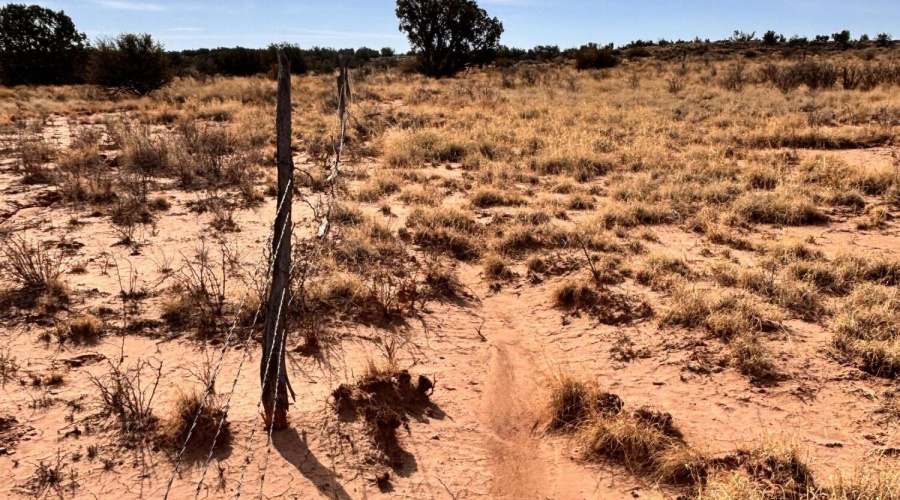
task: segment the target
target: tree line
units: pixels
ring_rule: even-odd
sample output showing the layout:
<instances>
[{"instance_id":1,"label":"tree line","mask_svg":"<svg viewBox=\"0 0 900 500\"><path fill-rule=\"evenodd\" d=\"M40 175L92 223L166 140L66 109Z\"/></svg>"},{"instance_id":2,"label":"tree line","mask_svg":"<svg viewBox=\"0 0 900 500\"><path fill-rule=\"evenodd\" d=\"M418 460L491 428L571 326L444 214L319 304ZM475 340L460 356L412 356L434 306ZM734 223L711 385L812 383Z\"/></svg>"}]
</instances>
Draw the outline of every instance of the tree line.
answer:
<instances>
[{"instance_id":1,"label":"tree line","mask_svg":"<svg viewBox=\"0 0 900 500\"><path fill-rule=\"evenodd\" d=\"M102 38L90 43L64 12L33 5L9 4L0 9L0 85L93 83L114 91L143 95L163 86L177 76L225 75L240 76L275 73L277 47L282 47L290 58L292 73L332 73L343 58L353 68L377 59L397 62L394 50L388 47L378 50L365 47L354 49L313 48L305 49L289 44L271 45L265 48L246 48L242 47L168 51L148 34L125 33L113 38ZM620 47L590 43L576 48L562 49L554 45L537 46L529 50L500 46L503 24L471 0L397 0L396 12L400 30L406 34L411 47L405 66L432 77L449 77L469 67L491 64L510 65L522 61L571 60L579 70L617 66L622 58L652 57L650 47L726 44L803 48L827 45L838 49L893 45L892 35L883 33L871 38L864 34L854 41L849 30L810 39L797 36L789 38L770 30L758 38L755 32L734 31L731 37L717 42L697 39L690 41L661 39L654 41L637 40Z\"/></svg>"}]
</instances>

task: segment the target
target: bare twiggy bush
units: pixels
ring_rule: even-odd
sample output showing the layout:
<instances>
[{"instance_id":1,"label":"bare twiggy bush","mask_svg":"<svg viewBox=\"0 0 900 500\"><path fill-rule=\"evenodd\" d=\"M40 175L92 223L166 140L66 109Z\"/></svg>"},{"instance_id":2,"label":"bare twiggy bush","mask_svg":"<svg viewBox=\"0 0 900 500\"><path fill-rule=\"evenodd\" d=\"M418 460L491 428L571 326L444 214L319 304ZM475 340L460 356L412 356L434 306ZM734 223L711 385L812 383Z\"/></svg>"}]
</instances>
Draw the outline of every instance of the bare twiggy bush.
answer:
<instances>
[{"instance_id":1,"label":"bare twiggy bush","mask_svg":"<svg viewBox=\"0 0 900 500\"><path fill-rule=\"evenodd\" d=\"M161 176L171 169L172 157L169 144L164 137L154 137L149 126L136 124L117 122L111 122L108 127L109 135L122 151L119 160L120 165L127 170L143 176Z\"/></svg>"},{"instance_id":2,"label":"bare twiggy bush","mask_svg":"<svg viewBox=\"0 0 900 500\"><path fill-rule=\"evenodd\" d=\"M36 498L41 498L46 496L48 492L52 491L62 499L66 493L73 494L79 486L77 481L78 477L77 471L69 464L61 451L57 451L56 457L52 459L39 461L34 472L27 482L28 487Z\"/></svg>"},{"instance_id":3,"label":"bare twiggy bush","mask_svg":"<svg viewBox=\"0 0 900 500\"><path fill-rule=\"evenodd\" d=\"M59 252L47 249L42 245L33 243L23 237L7 234L0 234L0 269L3 273L3 281L14 288L13 295L5 298L22 307L31 307L39 303L47 312L60 308L68 301L67 291L60 279L65 266L65 257Z\"/></svg>"},{"instance_id":4,"label":"bare twiggy bush","mask_svg":"<svg viewBox=\"0 0 900 500\"><path fill-rule=\"evenodd\" d=\"M142 435L155 429L158 420L151 409L162 374L162 361L155 363L151 360L140 359L134 366L127 367L109 362L109 371L105 375L97 376L89 375L98 394L104 415L115 418L119 428L125 435Z\"/></svg>"},{"instance_id":5,"label":"bare twiggy bush","mask_svg":"<svg viewBox=\"0 0 900 500\"><path fill-rule=\"evenodd\" d=\"M171 325L179 327L196 326L203 335L213 332L227 310L227 293L229 278L234 266L227 247L223 244L216 256L204 243L189 256L184 256L183 266L174 276L176 283L174 288L175 296L164 304L163 318Z\"/></svg>"},{"instance_id":6,"label":"bare twiggy bush","mask_svg":"<svg viewBox=\"0 0 900 500\"><path fill-rule=\"evenodd\" d=\"M64 264L60 255L45 249L42 245L36 244L19 236L0 234L0 267L4 272L7 280L24 289L43 290L58 285L58 281L63 271Z\"/></svg>"},{"instance_id":7,"label":"bare twiggy bush","mask_svg":"<svg viewBox=\"0 0 900 500\"><path fill-rule=\"evenodd\" d=\"M678 94L682 92L685 88L685 83L682 77L676 74L672 74L667 80L666 79L668 92L672 94Z\"/></svg>"},{"instance_id":8,"label":"bare twiggy bush","mask_svg":"<svg viewBox=\"0 0 900 500\"><path fill-rule=\"evenodd\" d=\"M23 175L22 182L26 184L45 184L51 182L51 173L46 164L54 158L54 149L46 143L40 134L32 134L21 128L16 136L15 150L17 154L16 158L15 169Z\"/></svg>"},{"instance_id":9,"label":"bare twiggy bush","mask_svg":"<svg viewBox=\"0 0 900 500\"><path fill-rule=\"evenodd\" d=\"M16 357L12 355L9 347L0 348L0 384L4 385L9 381L13 379L18 371L20 366Z\"/></svg>"}]
</instances>

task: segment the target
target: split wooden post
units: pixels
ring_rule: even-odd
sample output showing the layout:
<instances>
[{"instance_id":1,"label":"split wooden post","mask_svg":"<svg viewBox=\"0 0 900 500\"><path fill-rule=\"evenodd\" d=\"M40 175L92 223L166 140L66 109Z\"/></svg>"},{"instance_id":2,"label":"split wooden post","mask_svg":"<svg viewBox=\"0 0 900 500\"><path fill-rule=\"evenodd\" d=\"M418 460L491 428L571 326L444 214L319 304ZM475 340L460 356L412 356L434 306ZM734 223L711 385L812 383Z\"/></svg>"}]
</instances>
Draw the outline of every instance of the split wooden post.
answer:
<instances>
[{"instance_id":1,"label":"split wooden post","mask_svg":"<svg viewBox=\"0 0 900 500\"><path fill-rule=\"evenodd\" d=\"M283 49L277 48L278 68L276 118L277 194L276 215L273 242L273 256L274 260L272 284L268 297L263 349L260 366L265 424L275 430L281 430L287 427L287 410L289 385L285 360L286 356L287 312L284 308L290 300L290 284L292 221L293 164L291 146L291 83L290 62Z\"/></svg>"}]
</instances>

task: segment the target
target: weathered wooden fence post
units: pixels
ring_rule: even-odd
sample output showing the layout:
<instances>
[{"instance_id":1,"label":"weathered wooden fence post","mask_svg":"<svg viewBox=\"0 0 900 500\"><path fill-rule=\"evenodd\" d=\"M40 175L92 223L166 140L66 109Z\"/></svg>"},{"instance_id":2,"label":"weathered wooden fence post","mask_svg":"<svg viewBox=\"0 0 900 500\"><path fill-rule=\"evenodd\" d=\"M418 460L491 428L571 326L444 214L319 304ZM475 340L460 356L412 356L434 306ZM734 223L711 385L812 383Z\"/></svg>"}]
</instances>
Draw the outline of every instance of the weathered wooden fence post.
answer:
<instances>
[{"instance_id":1,"label":"weathered wooden fence post","mask_svg":"<svg viewBox=\"0 0 900 500\"><path fill-rule=\"evenodd\" d=\"M260 367L265 424L275 430L287 428L288 382L285 360L287 326L285 306L290 300L290 284L292 221L293 164L291 148L291 84L290 61L280 47L277 51L278 68L276 117L277 179L278 198L273 241L273 255L274 261L272 283L268 299L263 349Z\"/></svg>"}]
</instances>

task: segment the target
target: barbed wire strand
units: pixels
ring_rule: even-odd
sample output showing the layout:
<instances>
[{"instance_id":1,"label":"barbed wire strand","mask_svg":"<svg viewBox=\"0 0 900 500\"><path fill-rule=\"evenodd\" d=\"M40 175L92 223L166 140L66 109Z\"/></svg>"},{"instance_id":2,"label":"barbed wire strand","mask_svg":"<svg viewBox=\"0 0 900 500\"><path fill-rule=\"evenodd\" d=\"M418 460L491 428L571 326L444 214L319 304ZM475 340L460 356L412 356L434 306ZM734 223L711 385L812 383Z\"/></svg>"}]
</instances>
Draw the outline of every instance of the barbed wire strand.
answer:
<instances>
[{"instance_id":1,"label":"barbed wire strand","mask_svg":"<svg viewBox=\"0 0 900 500\"><path fill-rule=\"evenodd\" d=\"M213 372L205 390L201 403L193 418L184 442L176 457L175 464L162 500L167 500L175 481L186 449L206 402L214 387L216 378L221 370L223 360L234 337L234 332L247 299L252 291L249 286L241 300L237 310ZM255 282L265 257L265 250L269 246L265 244L256 265L251 282ZM282 199L276 211L276 219L284 206L284 199ZM274 239L275 228L273 223L272 236L265 239L267 243ZM280 248L283 238L284 230L277 244ZM262 305L260 302L257 314ZM290 181L287 188L290 189Z\"/></svg>"}]
</instances>

